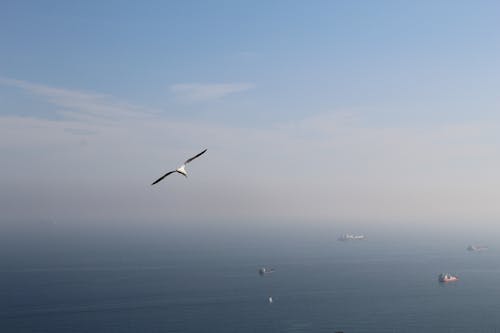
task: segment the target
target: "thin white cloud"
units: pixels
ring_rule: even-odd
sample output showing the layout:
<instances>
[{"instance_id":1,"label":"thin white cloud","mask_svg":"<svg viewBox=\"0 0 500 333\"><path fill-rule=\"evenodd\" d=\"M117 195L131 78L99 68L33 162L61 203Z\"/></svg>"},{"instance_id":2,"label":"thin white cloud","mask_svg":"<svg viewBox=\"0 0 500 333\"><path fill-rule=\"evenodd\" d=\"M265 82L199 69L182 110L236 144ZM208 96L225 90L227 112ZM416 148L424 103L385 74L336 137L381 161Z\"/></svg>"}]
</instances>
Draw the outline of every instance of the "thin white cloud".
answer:
<instances>
[{"instance_id":1,"label":"thin white cloud","mask_svg":"<svg viewBox=\"0 0 500 333\"><path fill-rule=\"evenodd\" d=\"M93 118L106 119L125 117L135 117L153 113L152 110L122 102L109 95L54 87L10 78L0 77L0 85L15 87L29 92L43 98L49 103L58 107L56 112L64 117L79 120L83 120L88 121Z\"/></svg>"},{"instance_id":2,"label":"thin white cloud","mask_svg":"<svg viewBox=\"0 0 500 333\"><path fill-rule=\"evenodd\" d=\"M175 84L170 87L170 91L180 100L187 102L198 102L215 100L220 99L233 94L246 91L254 88L254 85L249 83L223 83L211 84L190 83L186 84Z\"/></svg>"}]
</instances>

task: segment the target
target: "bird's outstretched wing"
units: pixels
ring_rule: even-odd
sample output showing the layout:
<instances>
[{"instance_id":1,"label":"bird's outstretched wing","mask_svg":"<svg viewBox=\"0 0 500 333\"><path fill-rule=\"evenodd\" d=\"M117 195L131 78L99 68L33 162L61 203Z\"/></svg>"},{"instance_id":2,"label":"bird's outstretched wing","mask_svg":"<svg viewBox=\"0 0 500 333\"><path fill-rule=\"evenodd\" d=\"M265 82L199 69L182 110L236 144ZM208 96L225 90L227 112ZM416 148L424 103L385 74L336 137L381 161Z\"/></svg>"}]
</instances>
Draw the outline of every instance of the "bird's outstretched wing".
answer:
<instances>
[{"instance_id":1,"label":"bird's outstretched wing","mask_svg":"<svg viewBox=\"0 0 500 333\"><path fill-rule=\"evenodd\" d=\"M204 150L200 153L192 157L185 161L185 164L189 163L203 154L208 150L206 149Z\"/></svg>"},{"instance_id":2,"label":"bird's outstretched wing","mask_svg":"<svg viewBox=\"0 0 500 333\"><path fill-rule=\"evenodd\" d=\"M168 172L167 173L152 183L151 185L154 185L162 180L169 175L177 171L174 171L176 170Z\"/></svg>"}]
</instances>

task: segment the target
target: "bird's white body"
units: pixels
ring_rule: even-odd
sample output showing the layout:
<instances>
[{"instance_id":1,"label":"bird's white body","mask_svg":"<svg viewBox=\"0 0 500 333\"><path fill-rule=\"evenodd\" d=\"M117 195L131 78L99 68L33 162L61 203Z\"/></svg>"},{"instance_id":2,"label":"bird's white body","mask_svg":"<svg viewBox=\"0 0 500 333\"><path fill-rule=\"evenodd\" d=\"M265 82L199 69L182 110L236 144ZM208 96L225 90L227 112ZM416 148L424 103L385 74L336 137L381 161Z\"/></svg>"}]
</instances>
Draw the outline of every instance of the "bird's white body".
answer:
<instances>
[{"instance_id":1,"label":"bird's white body","mask_svg":"<svg viewBox=\"0 0 500 333\"><path fill-rule=\"evenodd\" d=\"M176 171L180 173L186 177L187 177L187 171L185 169L185 164L182 165L182 166L176 169Z\"/></svg>"}]
</instances>

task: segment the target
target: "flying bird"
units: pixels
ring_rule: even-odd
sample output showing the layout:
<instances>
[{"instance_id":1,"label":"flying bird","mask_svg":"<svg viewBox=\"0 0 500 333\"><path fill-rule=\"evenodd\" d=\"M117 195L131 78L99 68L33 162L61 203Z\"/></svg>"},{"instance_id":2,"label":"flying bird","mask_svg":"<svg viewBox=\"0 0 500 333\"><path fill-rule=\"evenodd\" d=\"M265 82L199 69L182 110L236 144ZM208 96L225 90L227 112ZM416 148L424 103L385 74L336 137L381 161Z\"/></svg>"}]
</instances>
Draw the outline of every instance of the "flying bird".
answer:
<instances>
[{"instance_id":1,"label":"flying bird","mask_svg":"<svg viewBox=\"0 0 500 333\"><path fill-rule=\"evenodd\" d=\"M185 166L192 161L202 155L208 150L206 149L200 153L186 160L183 165L176 169L177 170L170 171L165 174L161 177L152 183L151 185L155 185L157 183L161 181L166 177L171 174L176 172L181 174L185 176L187 179L187 173L185 169Z\"/></svg>"}]
</instances>

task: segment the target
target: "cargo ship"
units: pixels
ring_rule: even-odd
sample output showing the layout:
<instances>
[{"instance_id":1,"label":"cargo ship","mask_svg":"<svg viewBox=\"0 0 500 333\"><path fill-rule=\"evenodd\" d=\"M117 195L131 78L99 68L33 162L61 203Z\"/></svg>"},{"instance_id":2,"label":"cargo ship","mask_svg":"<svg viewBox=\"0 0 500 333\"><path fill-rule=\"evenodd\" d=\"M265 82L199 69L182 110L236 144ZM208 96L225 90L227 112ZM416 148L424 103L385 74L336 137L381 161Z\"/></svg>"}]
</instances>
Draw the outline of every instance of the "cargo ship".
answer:
<instances>
[{"instance_id":1,"label":"cargo ship","mask_svg":"<svg viewBox=\"0 0 500 333\"><path fill-rule=\"evenodd\" d=\"M346 234L342 234L338 239L340 241L346 241L361 240L365 240L365 236L363 235Z\"/></svg>"},{"instance_id":2,"label":"cargo ship","mask_svg":"<svg viewBox=\"0 0 500 333\"><path fill-rule=\"evenodd\" d=\"M477 245L469 245L467 248L468 251L475 252L480 252L488 249L488 247L487 246Z\"/></svg>"}]
</instances>

